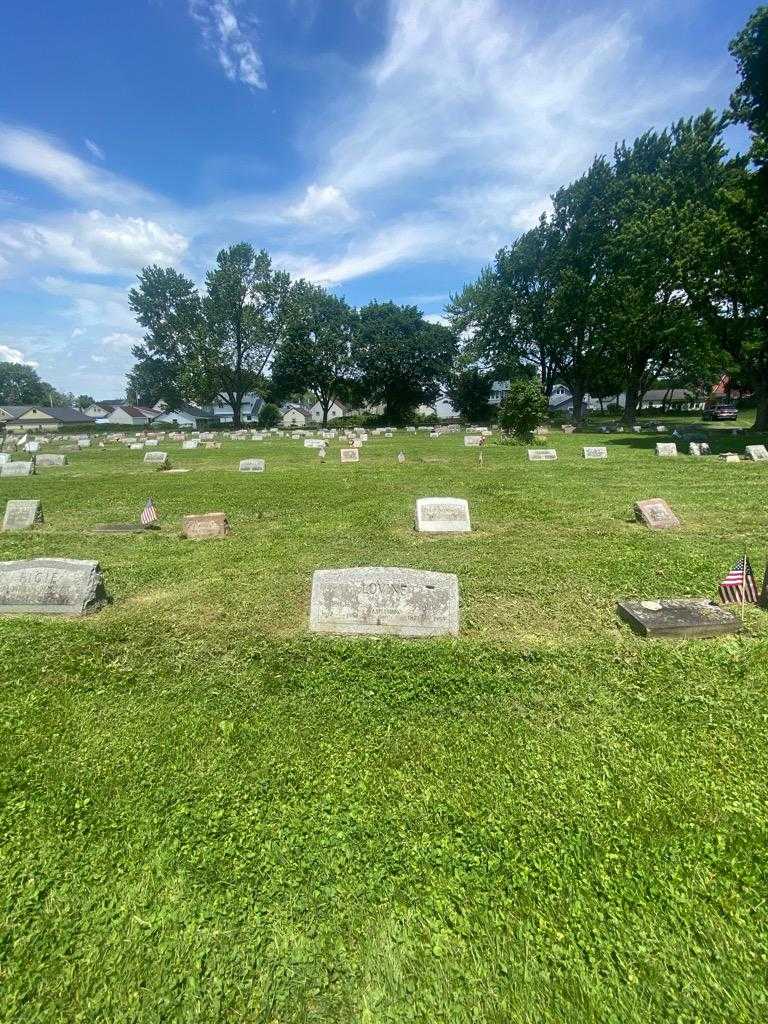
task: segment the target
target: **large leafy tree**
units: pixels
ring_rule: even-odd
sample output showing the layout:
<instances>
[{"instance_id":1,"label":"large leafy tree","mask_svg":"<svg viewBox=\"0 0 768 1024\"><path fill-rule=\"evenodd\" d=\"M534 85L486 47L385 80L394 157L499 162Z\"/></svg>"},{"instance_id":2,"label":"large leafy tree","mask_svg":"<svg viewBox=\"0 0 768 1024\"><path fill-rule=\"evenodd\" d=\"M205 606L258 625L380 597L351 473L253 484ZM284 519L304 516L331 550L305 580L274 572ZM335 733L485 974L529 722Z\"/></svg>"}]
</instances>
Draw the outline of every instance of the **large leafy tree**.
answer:
<instances>
[{"instance_id":1,"label":"large leafy tree","mask_svg":"<svg viewBox=\"0 0 768 1024\"><path fill-rule=\"evenodd\" d=\"M736 61L741 81L732 95L730 107L733 120L745 124L752 135L751 157L756 166L762 169L763 189L768 190L768 6L762 5L752 15L744 28L730 44L730 52Z\"/></svg>"},{"instance_id":2,"label":"large leafy tree","mask_svg":"<svg viewBox=\"0 0 768 1024\"><path fill-rule=\"evenodd\" d=\"M57 404L59 396L51 386L41 380L35 369L27 365L13 362L0 362L0 401L14 405L39 404L40 405Z\"/></svg>"},{"instance_id":3,"label":"large leafy tree","mask_svg":"<svg viewBox=\"0 0 768 1024\"><path fill-rule=\"evenodd\" d=\"M433 404L441 392L441 383L449 374L458 346L456 334L445 326L428 322L416 306L401 306L391 302L373 302L359 310L359 325L353 344L353 354L360 377L363 392L370 402L385 404L387 420L394 425L404 423L418 404Z\"/></svg>"},{"instance_id":4,"label":"large leafy tree","mask_svg":"<svg viewBox=\"0 0 768 1024\"><path fill-rule=\"evenodd\" d=\"M493 373L483 370L475 365L463 369L458 368L451 373L446 385L446 394L463 419L471 423L480 423L488 420L492 410L489 403L494 377Z\"/></svg>"},{"instance_id":5,"label":"large leafy tree","mask_svg":"<svg viewBox=\"0 0 768 1024\"><path fill-rule=\"evenodd\" d=\"M162 398L171 408L188 399L206 403L218 398L232 405L234 425L239 427L243 397L259 387L269 364L284 337L291 278L285 273L273 270L270 258L265 251L256 252L248 243L239 243L219 252L215 265L206 276L206 292L201 298L192 281L172 268L148 267L140 273L138 287L130 291L130 304L145 332L143 344L133 351L138 363L129 378L130 390L148 400Z\"/></svg>"},{"instance_id":6,"label":"large leafy tree","mask_svg":"<svg viewBox=\"0 0 768 1024\"><path fill-rule=\"evenodd\" d=\"M274 393L284 395L309 391L321 405L323 417L322 422L326 427L330 408L345 392L353 372L352 343L357 323L357 315L342 298L331 294L321 287L302 280L294 285L287 308L285 337L272 365L271 376L271 387Z\"/></svg>"}]
</instances>

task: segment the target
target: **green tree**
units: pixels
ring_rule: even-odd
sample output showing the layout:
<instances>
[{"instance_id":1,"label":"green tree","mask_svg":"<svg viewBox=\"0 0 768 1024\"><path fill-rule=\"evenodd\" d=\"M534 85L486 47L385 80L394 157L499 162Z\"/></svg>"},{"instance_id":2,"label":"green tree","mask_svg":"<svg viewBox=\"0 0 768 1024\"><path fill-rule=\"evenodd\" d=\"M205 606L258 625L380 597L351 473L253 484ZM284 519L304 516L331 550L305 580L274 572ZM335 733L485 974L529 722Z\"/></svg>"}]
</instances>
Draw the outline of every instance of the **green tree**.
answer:
<instances>
[{"instance_id":1,"label":"green tree","mask_svg":"<svg viewBox=\"0 0 768 1024\"><path fill-rule=\"evenodd\" d=\"M544 419L548 411L548 402L537 380L521 378L510 382L510 388L499 409L498 422L503 431L521 440L530 438L534 430Z\"/></svg>"},{"instance_id":2,"label":"green tree","mask_svg":"<svg viewBox=\"0 0 768 1024\"><path fill-rule=\"evenodd\" d=\"M50 400L53 390L51 386L42 381L34 368L27 365L13 362L0 362L0 401L7 404L16 405L45 405L52 404Z\"/></svg>"},{"instance_id":3,"label":"green tree","mask_svg":"<svg viewBox=\"0 0 768 1024\"><path fill-rule=\"evenodd\" d=\"M268 402L263 405L258 415L258 425L263 428L268 429L277 426L281 420L281 413L279 407L275 404Z\"/></svg>"},{"instance_id":4,"label":"green tree","mask_svg":"<svg viewBox=\"0 0 768 1024\"><path fill-rule=\"evenodd\" d=\"M92 396L85 394L80 394L74 400L74 407L78 409L83 410L94 404L94 400Z\"/></svg>"},{"instance_id":5,"label":"green tree","mask_svg":"<svg viewBox=\"0 0 768 1024\"><path fill-rule=\"evenodd\" d=\"M329 293L321 287L302 280L294 285L287 308L285 337L272 365L271 386L275 392L286 396L297 392L309 391L322 407L322 425L326 427L330 408L345 390L353 371L351 346L357 322L357 316L344 300Z\"/></svg>"},{"instance_id":6,"label":"green tree","mask_svg":"<svg viewBox=\"0 0 768 1024\"><path fill-rule=\"evenodd\" d=\"M399 306L392 302L372 302L359 311L359 326L353 342L353 356L360 376L363 393L370 402L385 404L387 420L394 425L403 424L419 404L432 405L440 394L441 384L450 371L458 346L454 332L446 327L428 322L415 306Z\"/></svg>"},{"instance_id":7,"label":"green tree","mask_svg":"<svg viewBox=\"0 0 768 1024\"><path fill-rule=\"evenodd\" d=\"M451 402L465 421L472 423L486 422L490 418L491 410L489 403L494 375L475 366L455 370L448 379L446 393Z\"/></svg>"},{"instance_id":8,"label":"green tree","mask_svg":"<svg viewBox=\"0 0 768 1024\"><path fill-rule=\"evenodd\" d=\"M745 27L731 42L729 49L737 64L740 81L731 98L730 111L732 119L747 126L752 136L752 160L762 171L764 196L768 187L768 108L768 6L761 5L750 18Z\"/></svg>"}]
</instances>

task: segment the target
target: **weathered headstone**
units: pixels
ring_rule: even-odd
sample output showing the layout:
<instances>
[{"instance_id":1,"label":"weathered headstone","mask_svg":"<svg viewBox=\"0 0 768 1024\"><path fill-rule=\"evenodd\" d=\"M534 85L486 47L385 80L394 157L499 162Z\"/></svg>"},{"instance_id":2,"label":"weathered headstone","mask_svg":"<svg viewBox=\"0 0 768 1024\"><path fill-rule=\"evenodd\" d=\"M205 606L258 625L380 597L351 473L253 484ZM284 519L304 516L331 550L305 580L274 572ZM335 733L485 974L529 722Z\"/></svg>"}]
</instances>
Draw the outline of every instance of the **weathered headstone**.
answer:
<instances>
[{"instance_id":1,"label":"weathered headstone","mask_svg":"<svg viewBox=\"0 0 768 1024\"><path fill-rule=\"evenodd\" d=\"M694 457L701 457L702 453L700 444L696 442L691 441L689 444L689 454Z\"/></svg>"},{"instance_id":2,"label":"weathered headstone","mask_svg":"<svg viewBox=\"0 0 768 1024\"><path fill-rule=\"evenodd\" d=\"M182 531L185 538L196 540L227 537L230 532L230 526L227 517L224 513L210 513L201 515L184 515Z\"/></svg>"},{"instance_id":3,"label":"weathered headstone","mask_svg":"<svg viewBox=\"0 0 768 1024\"><path fill-rule=\"evenodd\" d=\"M639 433L638 434L642 432L642 426L638 425L633 425L631 430L635 433Z\"/></svg>"},{"instance_id":4,"label":"weathered headstone","mask_svg":"<svg viewBox=\"0 0 768 1024\"><path fill-rule=\"evenodd\" d=\"M62 454L43 453L36 456L35 464L37 469L44 468L52 468L67 466L67 461L66 455Z\"/></svg>"},{"instance_id":5,"label":"weathered headstone","mask_svg":"<svg viewBox=\"0 0 768 1024\"><path fill-rule=\"evenodd\" d=\"M41 501L37 499L19 500L8 500L2 526L2 531L10 531L30 529L43 523L43 515Z\"/></svg>"},{"instance_id":6,"label":"weathered headstone","mask_svg":"<svg viewBox=\"0 0 768 1024\"><path fill-rule=\"evenodd\" d=\"M583 448L583 455L584 459L607 459L608 455L607 448L603 446L588 446Z\"/></svg>"},{"instance_id":7,"label":"weathered headstone","mask_svg":"<svg viewBox=\"0 0 768 1024\"><path fill-rule=\"evenodd\" d=\"M423 533L464 533L471 532L471 528L468 504L466 500L446 497L419 498L416 503L415 526L417 531Z\"/></svg>"},{"instance_id":8,"label":"weathered headstone","mask_svg":"<svg viewBox=\"0 0 768 1024\"><path fill-rule=\"evenodd\" d=\"M34 474L34 463L30 461L18 461L14 462L10 462L0 465L0 477L4 478L9 477L29 476Z\"/></svg>"},{"instance_id":9,"label":"weathered headstone","mask_svg":"<svg viewBox=\"0 0 768 1024\"><path fill-rule=\"evenodd\" d=\"M146 448L153 448L157 447L159 443L158 439L147 439L144 443Z\"/></svg>"},{"instance_id":10,"label":"weathered headstone","mask_svg":"<svg viewBox=\"0 0 768 1024\"><path fill-rule=\"evenodd\" d=\"M562 431L567 434L573 434L576 430L576 426L572 424L563 424L561 428Z\"/></svg>"},{"instance_id":11,"label":"weathered headstone","mask_svg":"<svg viewBox=\"0 0 768 1024\"><path fill-rule=\"evenodd\" d=\"M728 453L724 453L719 457L727 463L740 463L741 459L737 453L726 452Z\"/></svg>"},{"instance_id":12,"label":"weathered headstone","mask_svg":"<svg viewBox=\"0 0 768 1024\"><path fill-rule=\"evenodd\" d=\"M676 457L678 453L676 443L672 442L667 443L656 443L656 455L662 457Z\"/></svg>"},{"instance_id":13,"label":"weathered headstone","mask_svg":"<svg viewBox=\"0 0 768 1024\"><path fill-rule=\"evenodd\" d=\"M76 443L80 449L86 449L91 447L91 441L88 439L81 439Z\"/></svg>"},{"instance_id":14,"label":"weathered headstone","mask_svg":"<svg viewBox=\"0 0 768 1024\"><path fill-rule=\"evenodd\" d=\"M553 449L545 449L528 449L528 461L552 461L557 460L557 452Z\"/></svg>"},{"instance_id":15,"label":"weathered headstone","mask_svg":"<svg viewBox=\"0 0 768 1024\"><path fill-rule=\"evenodd\" d=\"M143 444L141 443L133 443L129 445L129 450L143 450Z\"/></svg>"},{"instance_id":16,"label":"weathered headstone","mask_svg":"<svg viewBox=\"0 0 768 1024\"><path fill-rule=\"evenodd\" d=\"M265 470L265 459L246 459L239 462L239 472L258 473L263 473Z\"/></svg>"},{"instance_id":17,"label":"weathered headstone","mask_svg":"<svg viewBox=\"0 0 768 1024\"><path fill-rule=\"evenodd\" d=\"M318 570L313 574L310 619L310 629L315 632L343 634L369 634L420 637L459 634L458 612L459 607L458 580L456 575L400 568L371 567L333 570Z\"/></svg>"},{"instance_id":18,"label":"weathered headstone","mask_svg":"<svg viewBox=\"0 0 768 1024\"><path fill-rule=\"evenodd\" d=\"M108 600L100 567L96 561L87 561L58 558L38 558L29 560L0 562L0 614L84 615L98 610L106 604Z\"/></svg>"},{"instance_id":19,"label":"weathered headstone","mask_svg":"<svg viewBox=\"0 0 768 1024\"><path fill-rule=\"evenodd\" d=\"M464 447L477 447L482 445L483 441L483 437L480 435L464 435Z\"/></svg>"},{"instance_id":20,"label":"weathered headstone","mask_svg":"<svg viewBox=\"0 0 768 1024\"><path fill-rule=\"evenodd\" d=\"M157 450L147 452L144 456L144 464L153 465L160 470L164 470L170 468L170 463L167 452Z\"/></svg>"},{"instance_id":21,"label":"weathered headstone","mask_svg":"<svg viewBox=\"0 0 768 1024\"><path fill-rule=\"evenodd\" d=\"M768 450L765 445L747 445L745 450L748 457L752 461L768 461Z\"/></svg>"},{"instance_id":22,"label":"weathered headstone","mask_svg":"<svg viewBox=\"0 0 768 1024\"><path fill-rule=\"evenodd\" d=\"M742 627L738 617L728 610L706 599L689 599L667 599L655 601L639 601L631 600L619 602L617 606L618 615L641 635L651 638L680 637L687 638L706 637L740 632Z\"/></svg>"},{"instance_id":23,"label":"weathered headstone","mask_svg":"<svg viewBox=\"0 0 768 1024\"><path fill-rule=\"evenodd\" d=\"M398 454L397 459L398 463L402 465L406 462L406 457L404 452L400 451Z\"/></svg>"},{"instance_id":24,"label":"weathered headstone","mask_svg":"<svg viewBox=\"0 0 768 1024\"><path fill-rule=\"evenodd\" d=\"M182 441L182 450L196 450L199 445L199 440L195 439L190 439Z\"/></svg>"},{"instance_id":25,"label":"weathered headstone","mask_svg":"<svg viewBox=\"0 0 768 1024\"><path fill-rule=\"evenodd\" d=\"M358 448L342 448L340 451L340 459L341 463L348 463L359 462L360 452Z\"/></svg>"},{"instance_id":26,"label":"weathered headstone","mask_svg":"<svg viewBox=\"0 0 768 1024\"><path fill-rule=\"evenodd\" d=\"M653 498L636 502L634 508L635 516L652 529L664 529L673 528L681 525L679 518L673 513L667 502L660 498Z\"/></svg>"}]
</instances>

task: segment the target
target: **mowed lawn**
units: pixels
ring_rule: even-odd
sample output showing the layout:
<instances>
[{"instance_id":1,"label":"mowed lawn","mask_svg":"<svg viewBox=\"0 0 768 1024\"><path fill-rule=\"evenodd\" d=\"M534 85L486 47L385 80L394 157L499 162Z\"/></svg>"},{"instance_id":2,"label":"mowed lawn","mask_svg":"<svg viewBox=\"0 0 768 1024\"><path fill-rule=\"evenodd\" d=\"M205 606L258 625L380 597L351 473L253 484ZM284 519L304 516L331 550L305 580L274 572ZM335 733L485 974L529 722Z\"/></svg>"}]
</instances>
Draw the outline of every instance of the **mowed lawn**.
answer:
<instances>
[{"instance_id":1,"label":"mowed lawn","mask_svg":"<svg viewBox=\"0 0 768 1024\"><path fill-rule=\"evenodd\" d=\"M768 465L655 457L652 435L552 435L558 462L528 464L523 448L489 442L482 467L460 436L371 438L358 465L340 465L336 441L324 465L298 441L224 442L221 450L181 451L179 443L162 443L183 475L157 474L133 451L95 449L70 456L70 467L0 482L0 513L7 498L41 497L46 523L34 533L0 534L0 559L59 556L100 560L114 604L84 620L0 619L2 810L0 1020L32 1022L417 1022L735 1024L768 1018L768 613L748 608L744 635L707 641L645 642L616 620L619 597L709 596L746 546L761 580L768 543ZM457 573L461 591L461 636L445 640L337 639L307 633L312 570L357 565L404 566ZM474 533L428 538L413 533L414 500L432 495L468 498ZM183 513L228 512L234 533L228 540L193 543L179 537ZM632 522L632 503L644 497L665 497L684 522L678 531L654 533ZM157 535L107 536L88 533L95 523L135 520L151 494L163 528ZM608 462L584 462L583 444L608 444ZM238 474L238 460L266 457L266 474ZM750 441L722 430L714 447L739 451Z\"/></svg>"}]
</instances>

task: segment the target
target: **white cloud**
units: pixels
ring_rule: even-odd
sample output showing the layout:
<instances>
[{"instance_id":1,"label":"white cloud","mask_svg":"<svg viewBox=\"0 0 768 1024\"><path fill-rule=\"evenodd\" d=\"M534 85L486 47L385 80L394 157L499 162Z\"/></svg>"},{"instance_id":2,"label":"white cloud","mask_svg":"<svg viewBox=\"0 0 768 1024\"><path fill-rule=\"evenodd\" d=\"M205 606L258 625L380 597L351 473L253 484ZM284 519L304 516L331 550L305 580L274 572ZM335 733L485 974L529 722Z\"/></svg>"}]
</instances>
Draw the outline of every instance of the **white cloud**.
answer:
<instances>
[{"instance_id":1,"label":"white cloud","mask_svg":"<svg viewBox=\"0 0 768 1024\"><path fill-rule=\"evenodd\" d=\"M27 359L21 351L17 349L0 343L0 361L15 363L36 367L39 366L37 362Z\"/></svg>"},{"instance_id":2,"label":"white cloud","mask_svg":"<svg viewBox=\"0 0 768 1024\"><path fill-rule=\"evenodd\" d=\"M183 256L188 246L188 240L177 231L142 217L130 217L117 214L107 215L95 209L85 213L74 213L36 222L4 222L0 227L0 254L4 254L8 263L17 267L27 263L42 263L55 268L90 274L135 273L144 265L151 263L172 264Z\"/></svg>"},{"instance_id":3,"label":"white cloud","mask_svg":"<svg viewBox=\"0 0 768 1024\"><path fill-rule=\"evenodd\" d=\"M332 185L321 186L314 184L310 184L300 202L289 208L288 215L293 219L304 222L320 222L327 220L338 222L350 223L357 219L358 215L349 203L341 190Z\"/></svg>"},{"instance_id":4,"label":"white cloud","mask_svg":"<svg viewBox=\"0 0 768 1024\"><path fill-rule=\"evenodd\" d=\"M102 148L95 142L89 138L85 138L84 143L89 152L97 159L101 161L105 161L105 154Z\"/></svg>"},{"instance_id":5,"label":"white cloud","mask_svg":"<svg viewBox=\"0 0 768 1024\"><path fill-rule=\"evenodd\" d=\"M236 0L189 0L189 12L200 27L206 44L216 55L220 65L228 79L241 82L253 88L266 89L263 63L254 43L252 29L238 18L235 12Z\"/></svg>"},{"instance_id":6,"label":"white cloud","mask_svg":"<svg viewBox=\"0 0 768 1024\"><path fill-rule=\"evenodd\" d=\"M135 346L142 343L142 339L139 335L131 334L124 332L114 332L102 338L101 344L110 349L120 351L129 351Z\"/></svg>"},{"instance_id":7,"label":"white cloud","mask_svg":"<svg viewBox=\"0 0 768 1024\"><path fill-rule=\"evenodd\" d=\"M104 170L88 163L68 152L45 134L28 129L0 123L0 165L18 174L30 176L44 182L58 192L78 201L107 201L121 206L131 202L145 202L151 198L147 191Z\"/></svg>"}]
</instances>

